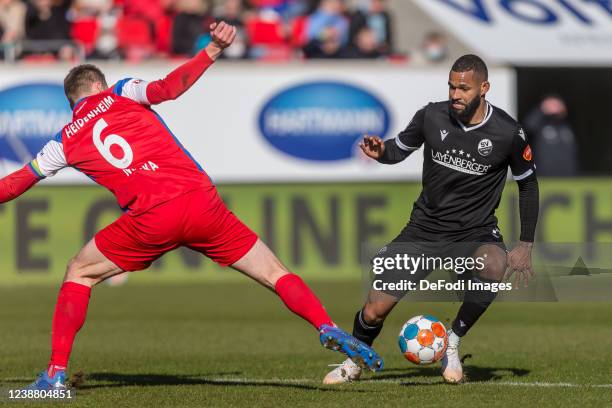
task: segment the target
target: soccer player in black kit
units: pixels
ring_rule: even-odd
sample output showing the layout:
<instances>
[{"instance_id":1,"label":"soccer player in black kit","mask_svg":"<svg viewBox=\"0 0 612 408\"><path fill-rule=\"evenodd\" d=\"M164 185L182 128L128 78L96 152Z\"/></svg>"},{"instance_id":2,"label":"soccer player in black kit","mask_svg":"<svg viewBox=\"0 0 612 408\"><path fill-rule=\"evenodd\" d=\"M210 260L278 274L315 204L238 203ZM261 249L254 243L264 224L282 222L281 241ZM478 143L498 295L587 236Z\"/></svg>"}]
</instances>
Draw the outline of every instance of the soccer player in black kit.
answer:
<instances>
[{"instance_id":1,"label":"soccer player in black kit","mask_svg":"<svg viewBox=\"0 0 612 408\"><path fill-rule=\"evenodd\" d=\"M489 87L487 65L476 55L464 55L454 63L449 76L449 100L430 103L417 112L408 126L396 138L384 141L377 137L365 136L360 146L366 155L384 164L395 164L404 160L413 152L423 146L424 152L422 191L414 206L408 223L395 240L380 251L378 255L393 257L398 251L390 248L404 248L403 253L416 257L421 256L421 249L409 243L442 243L448 247L466 245L474 258L486 254L483 264L470 272L472 282L491 283L499 282L515 274L515 285L526 284L533 275L531 253L539 209L538 186L531 151L522 127L505 112L485 100ZM464 294L463 302L449 332L448 346L442 361L442 376L446 382L457 383L463 381L463 372L458 351L460 340L492 303L496 295L495 291L467 289ZM371 288L364 306L355 316L353 335L370 346L381 331L384 320L403 295ZM508 166L519 187L519 202L521 226L520 243L511 251L507 253L494 213L498 206L507 177ZM323 381L329 385L359 380L361 369L348 359L329 373ZM431 271L423 270L413 276L424 277Z\"/></svg>"}]
</instances>

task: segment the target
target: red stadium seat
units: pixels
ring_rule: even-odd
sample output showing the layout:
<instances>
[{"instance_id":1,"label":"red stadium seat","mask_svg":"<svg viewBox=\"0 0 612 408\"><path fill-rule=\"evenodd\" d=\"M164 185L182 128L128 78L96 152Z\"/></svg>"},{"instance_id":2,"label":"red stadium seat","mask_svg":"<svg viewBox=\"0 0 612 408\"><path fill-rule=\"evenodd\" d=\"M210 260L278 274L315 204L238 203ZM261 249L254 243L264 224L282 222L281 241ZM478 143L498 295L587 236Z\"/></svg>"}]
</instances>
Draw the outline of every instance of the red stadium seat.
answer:
<instances>
[{"instance_id":1,"label":"red stadium seat","mask_svg":"<svg viewBox=\"0 0 612 408\"><path fill-rule=\"evenodd\" d=\"M34 64L46 64L55 63L59 60L52 54L46 53L44 54L37 54L27 55L21 58L21 61L25 63Z\"/></svg>"},{"instance_id":2,"label":"red stadium seat","mask_svg":"<svg viewBox=\"0 0 612 408\"><path fill-rule=\"evenodd\" d=\"M282 22L279 20L266 20L255 17L256 18L251 18L246 21L246 29L251 45L285 45L286 41L284 35Z\"/></svg>"},{"instance_id":3,"label":"red stadium seat","mask_svg":"<svg viewBox=\"0 0 612 408\"><path fill-rule=\"evenodd\" d=\"M173 18L167 15L158 20L155 27L156 35L156 47L158 51L165 53L169 53L171 49L171 42L172 32Z\"/></svg>"},{"instance_id":4,"label":"red stadium seat","mask_svg":"<svg viewBox=\"0 0 612 408\"><path fill-rule=\"evenodd\" d=\"M117 22L116 29L118 44L119 48L123 51L127 59L134 60L138 60L151 54L154 49L154 45L152 37L151 28L148 22L143 19L135 17L127 17L123 16Z\"/></svg>"},{"instance_id":5,"label":"red stadium seat","mask_svg":"<svg viewBox=\"0 0 612 408\"><path fill-rule=\"evenodd\" d=\"M268 61L285 61L291 58L291 48L285 36L283 24L280 19L264 19L256 17L247 20L245 26L251 47L251 56L256 59Z\"/></svg>"},{"instance_id":6,"label":"red stadium seat","mask_svg":"<svg viewBox=\"0 0 612 408\"><path fill-rule=\"evenodd\" d=\"M132 17L121 17L117 22L117 34L118 42L120 47L141 46L150 46L152 43L151 32L150 27L147 21L143 19Z\"/></svg>"},{"instance_id":7,"label":"red stadium seat","mask_svg":"<svg viewBox=\"0 0 612 408\"><path fill-rule=\"evenodd\" d=\"M282 5L283 1L284 0L250 0L250 4L255 7L259 8L268 7L276 7Z\"/></svg>"},{"instance_id":8,"label":"red stadium seat","mask_svg":"<svg viewBox=\"0 0 612 408\"><path fill-rule=\"evenodd\" d=\"M292 47L297 48L302 48L306 44L307 40L307 30L308 16L301 16L295 18L291 23L291 34L290 43Z\"/></svg>"},{"instance_id":9,"label":"red stadium seat","mask_svg":"<svg viewBox=\"0 0 612 408\"><path fill-rule=\"evenodd\" d=\"M99 29L99 25L97 19L93 18L89 18L85 19L81 19L74 22L71 27L71 38L76 42L83 46L83 47L88 55L94 49L96 41L98 37Z\"/></svg>"}]
</instances>

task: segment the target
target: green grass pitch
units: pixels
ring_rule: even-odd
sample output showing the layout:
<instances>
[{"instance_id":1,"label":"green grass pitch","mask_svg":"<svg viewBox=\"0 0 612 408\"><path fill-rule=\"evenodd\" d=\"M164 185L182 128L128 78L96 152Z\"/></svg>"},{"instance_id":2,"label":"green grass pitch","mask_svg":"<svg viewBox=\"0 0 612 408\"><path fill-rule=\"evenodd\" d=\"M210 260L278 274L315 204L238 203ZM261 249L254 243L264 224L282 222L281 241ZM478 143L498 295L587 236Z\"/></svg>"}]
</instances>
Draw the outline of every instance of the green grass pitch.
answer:
<instances>
[{"instance_id":1,"label":"green grass pitch","mask_svg":"<svg viewBox=\"0 0 612 408\"><path fill-rule=\"evenodd\" d=\"M456 386L442 384L438 366L415 367L402 358L397 345L397 334L404 321L416 314L430 313L446 322L454 317L458 304L402 302L389 318L376 346L385 359L386 369L377 375L367 374L363 382L339 386L322 386L321 380L331 365L342 360L340 355L323 349L318 342L317 333L307 324L286 310L275 295L245 280L240 282L190 285L129 284L113 288L102 285L94 290L86 324L77 339L70 368L71 373L82 371L86 377L71 407L115 407L288 406L415 407L448 406L494 407L511 406L536 407L609 406L612 401L612 303L496 303L463 341L461 354L472 354L465 362L469 382ZM25 385L45 366L49 352L51 319L57 288L46 286L0 288L0 388L15 388ZM360 306L363 296L359 283L326 282L312 285L340 326L350 328L355 310Z\"/></svg>"}]
</instances>

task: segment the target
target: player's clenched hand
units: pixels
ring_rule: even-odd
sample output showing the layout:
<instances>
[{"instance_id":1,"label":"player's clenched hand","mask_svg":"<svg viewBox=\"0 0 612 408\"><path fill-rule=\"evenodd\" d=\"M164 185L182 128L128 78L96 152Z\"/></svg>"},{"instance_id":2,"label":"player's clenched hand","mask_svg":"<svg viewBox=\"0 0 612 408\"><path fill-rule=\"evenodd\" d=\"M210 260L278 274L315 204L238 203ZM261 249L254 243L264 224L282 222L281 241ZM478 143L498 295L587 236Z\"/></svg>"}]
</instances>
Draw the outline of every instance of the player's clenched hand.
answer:
<instances>
[{"instance_id":1,"label":"player's clenched hand","mask_svg":"<svg viewBox=\"0 0 612 408\"><path fill-rule=\"evenodd\" d=\"M215 23L211 24L210 29L212 40L219 48L224 49L230 46L234 40L237 32L235 27L222 21L219 23Z\"/></svg>"},{"instance_id":2,"label":"player's clenched hand","mask_svg":"<svg viewBox=\"0 0 612 408\"><path fill-rule=\"evenodd\" d=\"M210 25L210 32L212 40L210 44L206 48L206 52L212 60L216 60L225 48L229 47L235 39L237 32L235 27L222 21L219 23L214 23Z\"/></svg>"},{"instance_id":3,"label":"player's clenched hand","mask_svg":"<svg viewBox=\"0 0 612 408\"><path fill-rule=\"evenodd\" d=\"M514 286L518 288L522 284L527 288L529 280L533 279L535 275L533 269L531 255L532 243L520 242L508 255L508 268L504 280L510 279L513 273L515 275Z\"/></svg>"},{"instance_id":4,"label":"player's clenched hand","mask_svg":"<svg viewBox=\"0 0 612 408\"><path fill-rule=\"evenodd\" d=\"M371 136L365 135L362 142L359 145L363 152L369 157L377 160L383 156L385 149L384 141L379 137L375 136Z\"/></svg>"}]
</instances>

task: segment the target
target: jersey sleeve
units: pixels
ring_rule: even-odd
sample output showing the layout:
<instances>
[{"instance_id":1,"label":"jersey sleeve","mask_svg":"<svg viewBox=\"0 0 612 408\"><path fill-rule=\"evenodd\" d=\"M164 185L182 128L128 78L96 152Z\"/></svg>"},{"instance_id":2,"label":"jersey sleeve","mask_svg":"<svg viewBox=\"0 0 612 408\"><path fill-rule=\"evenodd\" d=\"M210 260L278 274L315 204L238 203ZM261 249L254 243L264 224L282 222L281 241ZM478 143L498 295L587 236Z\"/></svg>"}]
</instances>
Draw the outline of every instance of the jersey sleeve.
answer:
<instances>
[{"instance_id":1,"label":"jersey sleeve","mask_svg":"<svg viewBox=\"0 0 612 408\"><path fill-rule=\"evenodd\" d=\"M38 176L32 169L30 165L26 165L21 169L8 175L0 180L0 204L10 201L20 196L36 184L42 177Z\"/></svg>"},{"instance_id":2,"label":"jersey sleeve","mask_svg":"<svg viewBox=\"0 0 612 408\"><path fill-rule=\"evenodd\" d=\"M60 134L53 139L49 141L36 156L36 157L29 165L31 169L38 177L43 178L53 176L60 170L68 166L61 141Z\"/></svg>"},{"instance_id":3,"label":"jersey sleeve","mask_svg":"<svg viewBox=\"0 0 612 408\"><path fill-rule=\"evenodd\" d=\"M510 167L514 180L519 181L524 179L535 173L536 168L533 159L531 148L527 141L526 135L523 129L519 124L515 130L512 148L510 155Z\"/></svg>"},{"instance_id":4,"label":"jersey sleeve","mask_svg":"<svg viewBox=\"0 0 612 408\"><path fill-rule=\"evenodd\" d=\"M117 95L125 97L134 101L140 104L147 105L151 105L147 97L147 88L150 82L140 79L126 78L117 82L113 87L113 92Z\"/></svg>"},{"instance_id":5,"label":"jersey sleeve","mask_svg":"<svg viewBox=\"0 0 612 408\"><path fill-rule=\"evenodd\" d=\"M424 142L424 133L423 135L425 112L425 107L416 113L406 129L399 133L399 135L395 138L395 142L401 150L409 152L419 149Z\"/></svg>"}]
</instances>

